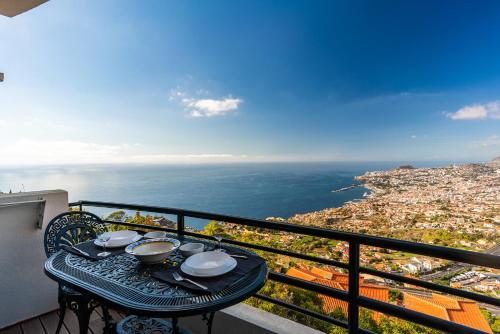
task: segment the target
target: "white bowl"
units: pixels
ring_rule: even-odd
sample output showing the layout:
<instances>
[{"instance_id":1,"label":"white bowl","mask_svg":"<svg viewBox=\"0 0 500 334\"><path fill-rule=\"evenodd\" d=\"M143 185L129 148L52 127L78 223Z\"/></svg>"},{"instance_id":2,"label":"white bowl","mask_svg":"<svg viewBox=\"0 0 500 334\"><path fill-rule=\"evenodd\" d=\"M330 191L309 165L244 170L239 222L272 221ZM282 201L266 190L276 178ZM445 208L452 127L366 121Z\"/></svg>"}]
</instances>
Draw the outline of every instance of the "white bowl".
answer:
<instances>
[{"instance_id":1,"label":"white bowl","mask_svg":"<svg viewBox=\"0 0 500 334\"><path fill-rule=\"evenodd\" d=\"M144 235L145 238L151 238L149 239L156 238L165 238L166 236L166 232L162 231L152 231L154 232L149 232L145 234Z\"/></svg>"},{"instance_id":2,"label":"white bowl","mask_svg":"<svg viewBox=\"0 0 500 334\"><path fill-rule=\"evenodd\" d=\"M205 247L203 243L187 243L183 245L179 247L179 249L181 253L184 257L189 257L195 254L203 252Z\"/></svg>"},{"instance_id":3,"label":"white bowl","mask_svg":"<svg viewBox=\"0 0 500 334\"><path fill-rule=\"evenodd\" d=\"M211 251L209 252L204 252L193 255L191 257L187 258L183 265L185 269L193 273L197 276L210 276L219 275L223 273L233 269L236 265L236 260L224 252L216 251Z\"/></svg>"},{"instance_id":4,"label":"white bowl","mask_svg":"<svg viewBox=\"0 0 500 334\"><path fill-rule=\"evenodd\" d=\"M132 255L142 262L150 264L160 262L167 258L170 254L180 246L180 242L178 240L169 238L159 238L155 239L145 239L134 243L128 246L125 250L127 253Z\"/></svg>"}]
</instances>

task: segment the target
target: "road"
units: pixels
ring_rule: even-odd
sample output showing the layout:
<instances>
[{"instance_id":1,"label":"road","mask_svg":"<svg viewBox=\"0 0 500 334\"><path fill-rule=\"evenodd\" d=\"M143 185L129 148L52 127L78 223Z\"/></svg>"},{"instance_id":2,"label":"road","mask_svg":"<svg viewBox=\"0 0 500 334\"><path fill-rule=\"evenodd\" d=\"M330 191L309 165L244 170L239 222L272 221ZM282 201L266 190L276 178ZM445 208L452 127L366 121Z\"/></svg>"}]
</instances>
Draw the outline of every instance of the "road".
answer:
<instances>
[{"instance_id":1,"label":"road","mask_svg":"<svg viewBox=\"0 0 500 334\"><path fill-rule=\"evenodd\" d=\"M445 276L449 276L454 275L458 272L463 270L472 268L472 265L464 263L459 263L457 262L448 267L446 270L433 273L421 276L421 279L428 281L432 281L438 279L440 279ZM485 253L500 256L500 242L497 245L485 251Z\"/></svg>"}]
</instances>

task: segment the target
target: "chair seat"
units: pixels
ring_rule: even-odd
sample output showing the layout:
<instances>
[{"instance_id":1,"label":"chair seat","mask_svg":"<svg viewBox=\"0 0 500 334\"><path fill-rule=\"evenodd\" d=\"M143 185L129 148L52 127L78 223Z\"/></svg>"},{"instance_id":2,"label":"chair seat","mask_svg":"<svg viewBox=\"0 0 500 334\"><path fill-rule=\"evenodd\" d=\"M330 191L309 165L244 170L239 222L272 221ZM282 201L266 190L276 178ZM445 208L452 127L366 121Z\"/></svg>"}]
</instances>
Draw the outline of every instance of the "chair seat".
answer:
<instances>
[{"instance_id":1,"label":"chair seat","mask_svg":"<svg viewBox=\"0 0 500 334\"><path fill-rule=\"evenodd\" d=\"M116 332L119 334L168 334L172 333L172 326L171 321L165 319L142 317L132 315L125 318L120 321L116 326ZM181 334L191 334L190 332L181 329L179 332Z\"/></svg>"}]
</instances>

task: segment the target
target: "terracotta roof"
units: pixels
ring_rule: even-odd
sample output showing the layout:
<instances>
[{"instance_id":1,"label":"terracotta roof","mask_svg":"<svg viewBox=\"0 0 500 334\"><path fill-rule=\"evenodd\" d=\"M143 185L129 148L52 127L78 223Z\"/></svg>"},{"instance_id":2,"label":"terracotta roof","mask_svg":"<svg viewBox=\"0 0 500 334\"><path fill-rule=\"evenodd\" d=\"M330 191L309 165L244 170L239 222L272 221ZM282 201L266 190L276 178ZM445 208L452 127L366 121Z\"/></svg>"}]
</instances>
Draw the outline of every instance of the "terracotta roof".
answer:
<instances>
[{"instance_id":1,"label":"terracotta roof","mask_svg":"<svg viewBox=\"0 0 500 334\"><path fill-rule=\"evenodd\" d=\"M299 268L292 268L287 271L287 275L331 287L332 288L344 291L348 291L348 275L328 269L322 269L314 267L310 270L305 267ZM388 302L388 288L364 283L360 279L360 295L382 301ZM325 295L319 294L319 296L323 302L323 311L326 313L330 313L340 308L345 315L347 315L348 303L344 301ZM374 319L378 321L380 314L376 312L374 314ZM329 280L328 277L332 277Z\"/></svg>"},{"instance_id":2,"label":"terracotta roof","mask_svg":"<svg viewBox=\"0 0 500 334\"><path fill-rule=\"evenodd\" d=\"M493 333L488 323L482 314L476 302L467 300L454 298L447 296L437 294L433 294L429 297L411 294L409 293L404 293L404 306L407 308L434 316L446 320L458 323L470 327L490 333Z\"/></svg>"},{"instance_id":3,"label":"terracotta roof","mask_svg":"<svg viewBox=\"0 0 500 334\"><path fill-rule=\"evenodd\" d=\"M316 279L317 277L314 275L304 270L295 268L290 268L287 272L286 274L293 277L302 279L308 281L312 281Z\"/></svg>"},{"instance_id":4,"label":"terracotta roof","mask_svg":"<svg viewBox=\"0 0 500 334\"><path fill-rule=\"evenodd\" d=\"M322 268L313 267L310 271L315 274L320 276L321 277L325 279L332 279L333 274L331 271L320 269Z\"/></svg>"}]
</instances>

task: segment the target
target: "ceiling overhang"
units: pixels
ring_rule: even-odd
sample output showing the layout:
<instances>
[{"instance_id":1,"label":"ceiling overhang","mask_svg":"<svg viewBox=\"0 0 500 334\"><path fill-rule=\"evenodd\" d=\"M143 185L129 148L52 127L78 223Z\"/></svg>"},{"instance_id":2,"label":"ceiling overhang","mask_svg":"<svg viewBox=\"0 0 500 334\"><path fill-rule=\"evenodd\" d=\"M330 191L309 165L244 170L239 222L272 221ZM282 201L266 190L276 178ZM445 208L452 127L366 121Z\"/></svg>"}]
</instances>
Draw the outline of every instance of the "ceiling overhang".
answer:
<instances>
[{"instance_id":1,"label":"ceiling overhang","mask_svg":"<svg viewBox=\"0 0 500 334\"><path fill-rule=\"evenodd\" d=\"M48 1L49 0L0 0L0 14L9 17L13 17L20 14L30 10Z\"/></svg>"}]
</instances>

